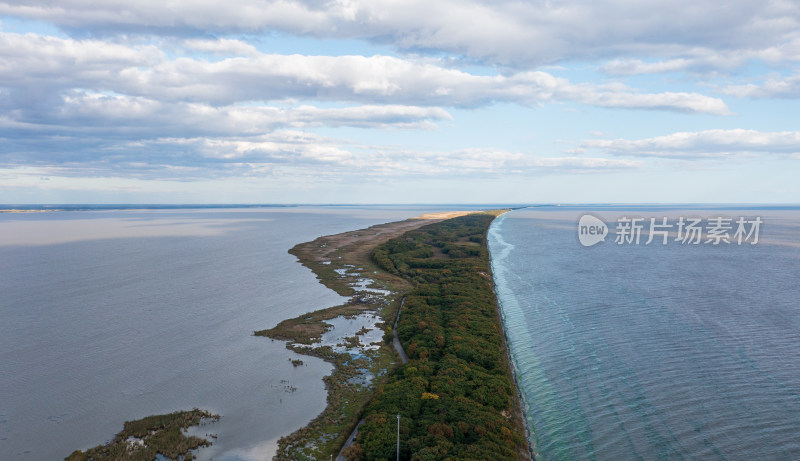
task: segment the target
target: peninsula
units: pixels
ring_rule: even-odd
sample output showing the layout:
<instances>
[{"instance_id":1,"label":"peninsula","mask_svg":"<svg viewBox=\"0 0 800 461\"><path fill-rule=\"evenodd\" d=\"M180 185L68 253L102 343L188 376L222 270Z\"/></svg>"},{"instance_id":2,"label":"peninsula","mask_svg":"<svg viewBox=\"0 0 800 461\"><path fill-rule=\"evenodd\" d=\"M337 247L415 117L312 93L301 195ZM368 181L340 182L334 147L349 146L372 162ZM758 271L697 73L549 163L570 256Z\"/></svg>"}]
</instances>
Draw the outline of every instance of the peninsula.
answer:
<instances>
[{"instance_id":1,"label":"peninsula","mask_svg":"<svg viewBox=\"0 0 800 461\"><path fill-rule=\"evenodd\" d=\"M315 239L292 248L290 252L315 273L320 282L349 299L342 305L326 308L283 321L271 329L257 331L253 334L287 342L286 347L298 353L322 358L335 365L332 374L324 378L328 392L326 409L306 426L279 440L275 460L337 459L351 461L395 458L398 432L400 459L466 459L529 460L533 457L525 436L525 426L493 289L486 238L490 223L500 212L456 212L432 214ZM132 459L194 459L193 450L212 444L210 440L185 433L188 427L220 419L202 409L129 421L111 442L85 451L76 450L67 460ZM303 360L292 359L293 366L303 366Z\"/></svg>"},{"instance_id":2,"label":"peninsula","mask_svg":"<svg viewBox=\"0 0 800 461\"><path fill-rule=\"evenodd\" d=\"M320 238L289 250L317 275L319 281L349 299L347 303L287 320L268 330L256 331L257 335L288 341L287 347L299 353L321 357L336 365L332 375L325 378L329 393L327 408L307 426L280 440L276 459L325 459L337 455L356 426L359 434L339 456L348 460L394 458L396 447L396 415L400 415L400 450L402 459L531 459L522 414L514 384L492 283L485 237L491 221L503 211L433 215ZM329 343L344 318L361 326L360 330L339 335L337 342ZM390 343L397 334L410 360L402 365ZM391 328L397 318L397 333Z\"/></svg>"}]
</instances>

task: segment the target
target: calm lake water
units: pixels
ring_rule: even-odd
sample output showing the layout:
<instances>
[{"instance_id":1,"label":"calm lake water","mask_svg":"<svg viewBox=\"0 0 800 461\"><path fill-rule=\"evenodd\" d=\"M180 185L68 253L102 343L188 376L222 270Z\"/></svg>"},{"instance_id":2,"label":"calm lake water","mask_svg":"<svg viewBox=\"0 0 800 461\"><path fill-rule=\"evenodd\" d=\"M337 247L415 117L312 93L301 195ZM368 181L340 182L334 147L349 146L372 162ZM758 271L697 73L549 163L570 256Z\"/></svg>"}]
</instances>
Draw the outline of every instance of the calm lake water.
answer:
<instances>
[{"instance_id":1,"label":"calm lake water","mask_svg":"<svg viewBox=\"0 0 800 461\"><path fill-rule=\"evenodd\" d=\"M540 460L800 460L800 212L796 209L719 210L654 208L573 208L553 207L520 210L508 213L493 223L489 240L498 295L513 356ZM683 245L676 243L648 245L615 245L613 235L594 247L582 247L578 240L578 216L589 210L613 229L620 216L661 217L698 216L763 217L758 245Z\"/></svg>"},{"instance_id":2,"label":"calm lake water","mask_svg":"<svg viewBox=\"0 0 800 461\"><path fill-rule=\"evenodd\" d=\"M324 377L332 368L320 359L292 354L281 342L251 336L254 330L272 327L281 320L344 301L322 285L286 251L296 244L326 235L416 216L442 207L300 207L255 209L79 211L0 215L0 417L0 460L59 460L73 451L104 443L122 428L123 421L181 409L204 408L222 415L222 421L203 429L219 435L213 447L199 451L200 459L233 460L268 460L273 456L277 439L306 424L325 407ZM302 358L305 366L293 368L290 358Z\"/></svg>"}]
</instances>

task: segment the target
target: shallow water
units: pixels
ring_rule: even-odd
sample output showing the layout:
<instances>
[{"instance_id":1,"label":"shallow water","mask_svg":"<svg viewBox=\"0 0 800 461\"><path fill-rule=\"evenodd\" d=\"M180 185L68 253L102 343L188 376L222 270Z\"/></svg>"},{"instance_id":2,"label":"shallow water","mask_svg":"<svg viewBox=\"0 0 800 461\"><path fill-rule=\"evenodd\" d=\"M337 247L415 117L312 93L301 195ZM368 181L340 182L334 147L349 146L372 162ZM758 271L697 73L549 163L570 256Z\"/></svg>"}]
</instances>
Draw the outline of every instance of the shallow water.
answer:
<instances>
[{"instance_id":1,"label":"shallow water","mask_svg":"<svg viewBox=\"0 0 800 461\"><path fill-rule=\"evenodd\" d=\"M297 355L285 349L283 342L252 336L252 331L272 327L282 320L345 301L320 283L286 251L293 245L327 235L412 217L441 207L302 207L253 209L79 211L25 214L0 214L0 450L0 459L31 460L62 459L72 451L104 443L122 428L123 421L197 406L221 414L222 420L206 429L219 435L213 447L199 451L200 459L245 460L271 460L277 439L306 424L323 409L326 400L322 377L330 372L330 365L317 358ZM306 366L293 367L290 358L301 358Z\"/></svg>"},{"instance_id":2,"label":"shallow water","mask_svg":"<svg viewBox=\"0 0 800 461\"><path fill-rule=\"evenodd\" d=\"M315 346L331 346L334 351L338 353L345 352L352 348L347 347L346 342L347 338L358 338L358 348L362 350L376 350L382 342L383 335L381 319L373 312L369 312L350 317L341 316L328 320L324 321L334 327L322 335L321 340ZM367 330L363 334L358 334L363 329Z\"/></svg>"},{"instance_id":3,"label":"shallow water","mask_svg":"<svg viewBox=\"0 0 800 461\"><path fill-rule=\"evenodd\" d=\"M614 245L613 238L588 249L578 243L577 222L584 209L524 209L506 214L493 223L489 237L495 281L502 314L540 460L599 459L660 459L679 460L800 459L800 317L797 272L800 262L800 213L796 210L726 210L727 215L760 215L765 219L759 244L738 246ZM716 215L714 210L634 209L639 216ZM609 223L631 211L620 208L596 208L592 211Z\"/></svg>"}]
</instances>

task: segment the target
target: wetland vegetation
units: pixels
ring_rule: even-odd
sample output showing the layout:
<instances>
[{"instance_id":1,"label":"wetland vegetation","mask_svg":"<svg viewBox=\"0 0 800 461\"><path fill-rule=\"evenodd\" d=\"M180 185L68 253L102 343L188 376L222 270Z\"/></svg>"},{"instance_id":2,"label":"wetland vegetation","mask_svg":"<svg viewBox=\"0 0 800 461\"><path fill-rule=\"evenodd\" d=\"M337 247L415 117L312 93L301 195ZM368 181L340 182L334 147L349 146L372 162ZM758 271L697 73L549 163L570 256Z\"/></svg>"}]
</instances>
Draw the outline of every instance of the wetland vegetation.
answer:
<instances>
[{"instance_id":1,"label":"wetland vegetation","mask_svg":"<svg viewBox=\"0 0 800 461\"><path fill-rule=\"evenodd\" d=\"M276 461L328 459L331 455L335 456L357 424L365 406L389 371L395 367L397 357L381 331L368 340L370 330L386 328L385 319L395 319L400 299L399 294L411 288L409 281L400 276L381 270L372 259L372 252L379 244L432 221L425 219L411 219L323 237L294 246L289 252L297 257L301 263L313 271L321 283L349 299L346 303L285 320L270 329L256 331L254 335L287 341L287 348L297 353L321 358L335 365L332 374L323 378L328 392L326 409L306 426L279 440ZM323 344L323 336L333 329L333 323L338 319L351 319L373 325L362 324L359 329L331 344ZM377 322L365 322L369 317L378 318Z\"/></svg>"},{"instance_id":2,"label":"wetland vegetation","mask_svg":"<svg viewBox=\"0 0 800 461\"><path fill-rule=\"evenodd\" d=\"M187 460L196 459L191 451L213 444L209 439L187 434L186 430L193 426L197 426L219 420L219 416L203 410L195 409L189 411L181 411L168 414L151 416L138 420L125 422L123 429L108 443L91 448L85 451L77 450L64 459L68 461L118 460L133 461L152 461L160 456L168 460ZM214 439L216 435L210 434L209 438Z\"/></svg>"}]
</instances>

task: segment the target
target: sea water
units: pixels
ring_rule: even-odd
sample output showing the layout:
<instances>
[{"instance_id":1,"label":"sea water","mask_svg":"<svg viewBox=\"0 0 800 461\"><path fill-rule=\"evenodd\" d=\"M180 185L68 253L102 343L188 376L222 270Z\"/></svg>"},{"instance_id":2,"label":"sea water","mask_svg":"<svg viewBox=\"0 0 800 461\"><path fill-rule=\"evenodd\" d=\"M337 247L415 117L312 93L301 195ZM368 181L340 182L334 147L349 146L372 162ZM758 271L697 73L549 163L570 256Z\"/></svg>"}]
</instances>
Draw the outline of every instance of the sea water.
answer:
<instances>
[{"instance_id":1,"label":"sea water","mask_svg":"<svg viewBox=\"0 0 800 461\"><path fill-rule=\"evenodd\" d=\"M539 460L762 460L800 460L800 211L795 208L730 209L696 208L552 207L517 210L503 215L492 224L489 239L496 289L535 447ZM584 247L579 243L577 223L580 216L588 210L608 224L611 232L621 217L668 217L674 224L680 216L710 217L762 217L758 244L679 244L671 234L665 246L660 237L652 244L617 244L612 234L596 246Z\"/></svg>"},{"instance_id":2,"label":"sea water","mask_svg":"<svg viewBox=\"0 0 800 461\"><path fill-rule=\"evenodd\" d=\"M274 327L281 320L344 302L343 298L318 283L314 275L286 251L294 245L324 235L353 230L453 207L307 207L227 209L136 209L0 214L0 460L59 460L77 449L85 449L105 442L122 429L123 421L195 407L221 414L222 420L199 430L218 435L212 447L199 451L199 459L234 460L268 460L274 455L277 439L303 426L324 409L326 394L322 378L332 367L318 358L297 355L285 349L285 343L251 335L256 330ZM295 368L289 360L301 358L304 365Z\"/></svg>"}]
</instances>

